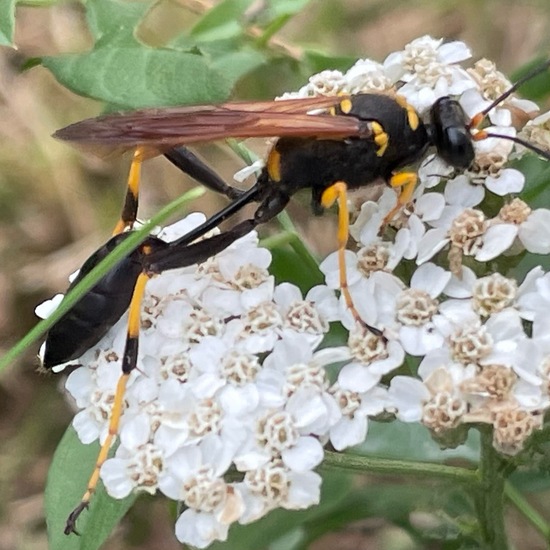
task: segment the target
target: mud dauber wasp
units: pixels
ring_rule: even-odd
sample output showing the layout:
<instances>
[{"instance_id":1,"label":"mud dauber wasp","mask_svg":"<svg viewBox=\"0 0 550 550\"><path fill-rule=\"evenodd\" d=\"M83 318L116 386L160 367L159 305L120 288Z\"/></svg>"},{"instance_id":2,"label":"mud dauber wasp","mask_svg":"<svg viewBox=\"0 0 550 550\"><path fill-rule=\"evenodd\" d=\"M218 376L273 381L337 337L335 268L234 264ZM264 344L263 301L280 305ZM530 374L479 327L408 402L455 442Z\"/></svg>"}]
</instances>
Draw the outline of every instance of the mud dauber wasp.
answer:
<instances>
[{"instance_id":1,"label":"mud dauber wasp","mask_svg":"<svg viewBox=\"0 0 550 550\"><path fill-rule=\"evenodd\" d=\"M146 282L153 274L202 261L227 247L235 240L280 213L298 190L311 188L313 212L317 214L339 201L338 248L341 292L356 321L381 338L383 334L378 328L367 325L355 310L347 284L344 256L349 230L346 201L347 190L367 186L380 178L401 191L397 203L386 217L386 222L411 199L417 180L416 172L398 171L420 159L430 146L449 164L459 170L468 168L474 160L474 141L495 137L515 141L550 161L550 154L518 138L477 130L486 115L524 83L550 66L550 60L529 73L469 121L457 100L445 96L436 101L430 110L430 122L424 123L415 110L400 97L376 93L366 93L353 96L308 98L282 101L254 102L144 110L103 116L73 124L57 132L55 137L79 144L134 151L124 209L113 238L87 261L82 270L85 274L125 236L124 229L132 227L137 212L140 165L149 156L164 154L171 162L209 188L227 195L233 202L194 231L171 244L149 238L82 298L81 302L50 331L46 343L45 368L71 360L96 343L130 305L126 350L109 428L109 437L102 447L86 493L67 521L65 533L76 532L76 520L88 504L99 478L99 471L118 428L125 386L130 372L136 367L141 300ZM234 137L268 137L279 136L268 155L266 164L255 185L245 192L231 188L184 146L197 142ZM260 203L252 217L213 237L197 242L193 241L246 205L255 202ZM92 311L94 301L100 304Z\"/></svg>"}]
</instances>

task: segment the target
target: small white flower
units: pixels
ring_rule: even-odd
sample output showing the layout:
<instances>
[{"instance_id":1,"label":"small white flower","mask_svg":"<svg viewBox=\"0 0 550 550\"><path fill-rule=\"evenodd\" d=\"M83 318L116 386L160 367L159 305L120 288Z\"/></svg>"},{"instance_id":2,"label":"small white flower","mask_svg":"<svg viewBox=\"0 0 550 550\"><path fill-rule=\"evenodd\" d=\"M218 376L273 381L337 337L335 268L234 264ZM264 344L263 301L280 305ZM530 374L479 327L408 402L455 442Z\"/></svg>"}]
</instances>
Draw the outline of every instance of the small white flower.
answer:
<instances>
[{"instance_id":1,"label":"small white flower","mask_svg":"<svg viewBox=\"0 0 550 550\"><path fill-rule=\"evenodd\" d=\"M438 303L437 298L444 290L451 278L451 273L431 263L427 263L419 267L414 274L411 280L410 288L401 292L396 301L396 318L402 325L399 331L399 337L405 351L413 355L424 355L429 351L439 347L443 344L444 338L432 320L438 311Z\"/></svg>"},{"instance_id":2,"label":"small white flower","mask_svg":"<svg viewBox=\"0 0 550 550\"><path fill-rule=\"evenodd\" d=\"M163 469L164 463L164 452L149 441L150 435L150 423L148 417L143 414L137 416L125 425L119 436L121 443L114 458L108 459L101 468L101 476L106 489L110 496L120 499L126 497L135 488L154 494L158 485L158 479Z\"/></svg>"},{"instance_id":3,"label":"small white flower","mask_svg":"<svg viewBox=\"0 0 550 550\"><path fill-rule=\"evenodd\" d=\"M357 445L365 441L368 429L368 416L380 414L388 405L387 391L382 386L375 386L364 392L342 389L337 383L331 389L342 414L341 418L330 430L330 440L335 449L339 451L352 446Z\"/></svg>"}]
</instances>

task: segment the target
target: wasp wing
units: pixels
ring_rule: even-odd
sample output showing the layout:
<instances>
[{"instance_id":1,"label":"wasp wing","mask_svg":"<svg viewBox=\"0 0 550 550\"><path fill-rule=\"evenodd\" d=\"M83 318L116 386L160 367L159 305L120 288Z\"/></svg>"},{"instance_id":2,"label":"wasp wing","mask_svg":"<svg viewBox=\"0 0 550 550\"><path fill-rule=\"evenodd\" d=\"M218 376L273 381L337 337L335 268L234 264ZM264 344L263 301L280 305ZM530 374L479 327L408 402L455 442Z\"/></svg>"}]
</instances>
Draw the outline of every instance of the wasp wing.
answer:
<instances>
[{"instance_id":1,"label":"wasp wing","mask_svg":"<svg viewBox=\"0 0 550 550\"><path fill-rule=\"evenodd\" d=\"M124 150L140 147L149 152L154 151L160 153L176 146L231 137L242 138L281 136L339 138L368 135L369 131L356 117L334 116L327 112L315 113L310 112L334 107L343 97L316 97L276 101L227 103L219 105L192 106L146 109L124 113L106 115L77 122L56 132L53 137L72 142L85 148L90 148L99 153L113 149Z\"/></svg>"}]
</instances>

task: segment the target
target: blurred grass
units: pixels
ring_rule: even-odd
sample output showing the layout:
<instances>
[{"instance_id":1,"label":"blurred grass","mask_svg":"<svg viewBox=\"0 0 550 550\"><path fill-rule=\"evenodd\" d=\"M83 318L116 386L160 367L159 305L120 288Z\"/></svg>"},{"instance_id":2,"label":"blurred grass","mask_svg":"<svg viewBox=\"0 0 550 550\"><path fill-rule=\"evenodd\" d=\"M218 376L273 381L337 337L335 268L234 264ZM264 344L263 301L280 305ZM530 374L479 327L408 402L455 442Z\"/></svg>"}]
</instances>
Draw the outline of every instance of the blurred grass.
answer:
<instances>
[{"instance_id":1,"label":"blurred grass","mask_svg":"<svg viewBox=\"0 0 550 550\"><path fill-rule=\"evenodd\" d=\"M29 57L85 50L92 45L79 4L63 4L42 8L18 7L15 40L18 50L0 48L0 354L10 346L34 324L33 306L66 287L66 277L110 234L122 200L128 159L114 159L108 162L77 152L49 137L57 128L100 112L100 104L76 96L61 87L45 69L38 67L22 73L19 68ZM474 58L488 57L507 73L538 55L547 55L550 50L550 5L545 1L482 1L478 0L406 1L323 0L313 4L276 35L287 45L318 45L319 50L345 56L370 57L380 60L412 39L424 34L467 41L474 53ZM36 375L36 361L31 354L3 374L0 388L0 550L47 548L42 508L42 495L49 458L70 419L68 408L58 390L59 378ZM139 519L137 528L124 524L111 541L108 548L178 548L171 534L173 530L163 505L144 498L131 513ZM164 160L156 158L145 165L141 216L146 217L191 185ZM269 97L295 83L284 73L246 79L238 91L242 97ZM306 239L321 255L330 250L334 237L330 220L313 220L304 213L305 222L301 224ZM382 526L357 540L357 530L352 530L339 537L340 548L390 548L387 530ZM238 164L234 156L214 145L201 150L229 181ZM513 533L519 547L545 548L541 541L522 531L521 522ZM224 201L208 193L196 207L213 213ZM201 1L183 1L199 13L206 5ZM330 548L332 543L320 541L316 548Z\"/></svg>"}]
</instances>

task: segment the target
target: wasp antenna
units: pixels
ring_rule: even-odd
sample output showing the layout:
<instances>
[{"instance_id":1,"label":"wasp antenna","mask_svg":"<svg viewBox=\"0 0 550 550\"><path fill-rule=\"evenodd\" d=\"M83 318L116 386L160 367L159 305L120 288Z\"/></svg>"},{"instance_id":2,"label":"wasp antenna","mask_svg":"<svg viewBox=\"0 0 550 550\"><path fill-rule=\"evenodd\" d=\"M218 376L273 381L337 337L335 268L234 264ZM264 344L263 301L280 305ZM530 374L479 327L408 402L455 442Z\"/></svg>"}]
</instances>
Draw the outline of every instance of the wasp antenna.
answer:
<instances>
[{"instance_id":1,"label":"wasp antenna","mask_svg":"<svg viewBox=\"0 0 550 550\"><path fill-rule=\"evenodd\" d=\"M530 71L525 75L514 83L507 91L502 94L496 99L486 108L477 115L483 118L495 107L501 103L506 99L525 83L546 70L550 67L550 60L547 60Z\"/></svg>"},{"instance_id":2,"label":"wasp antenna","mask_svg":"<svg viewBox=\"0 0 550 550\"><path fill-rule=\"evenodd\" d=\"M528 149L547 160L550 160L550 152L542 149L518 137L500 134L489 133L485 133L483 138L494 138L505 139L511 141L520 145Z\"/></svg>"}]
</instances>

